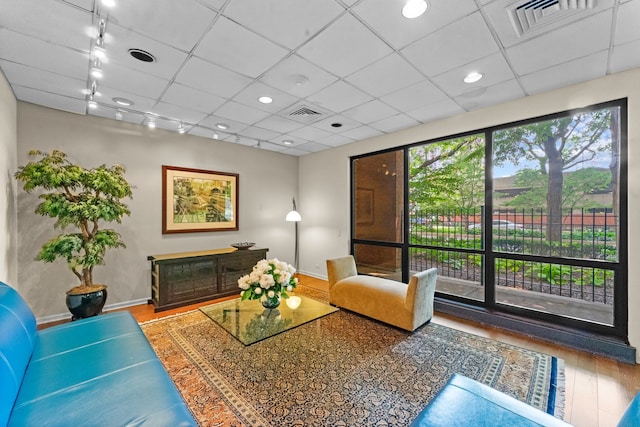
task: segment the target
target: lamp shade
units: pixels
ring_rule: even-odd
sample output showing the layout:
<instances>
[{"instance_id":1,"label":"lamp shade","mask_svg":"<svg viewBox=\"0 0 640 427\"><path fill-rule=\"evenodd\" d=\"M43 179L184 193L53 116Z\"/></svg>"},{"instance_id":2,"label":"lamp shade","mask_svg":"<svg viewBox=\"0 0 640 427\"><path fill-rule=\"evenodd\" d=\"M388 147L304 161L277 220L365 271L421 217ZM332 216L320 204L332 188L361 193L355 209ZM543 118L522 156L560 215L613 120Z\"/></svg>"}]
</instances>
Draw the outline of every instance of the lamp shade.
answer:
<instances>
[{"instance_id":1,"label":"lamp shade","mask_svg":"<svg viewBox=\"0 0 640 427\"><path fill-rule=\"evenodd\" d=\"M297 222L301 221L301 217L299 213L295 210L291 210L286 216L285 220L291 222Z\"/></svg>"}]
</instances>

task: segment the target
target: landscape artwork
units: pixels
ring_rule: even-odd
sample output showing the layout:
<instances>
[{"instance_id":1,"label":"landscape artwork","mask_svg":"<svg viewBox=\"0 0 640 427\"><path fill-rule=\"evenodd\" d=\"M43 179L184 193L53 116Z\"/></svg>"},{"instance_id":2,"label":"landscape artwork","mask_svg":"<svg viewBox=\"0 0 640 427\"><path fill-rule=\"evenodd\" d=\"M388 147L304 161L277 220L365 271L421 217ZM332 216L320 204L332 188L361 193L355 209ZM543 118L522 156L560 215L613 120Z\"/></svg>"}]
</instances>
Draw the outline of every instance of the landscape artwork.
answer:
<instances>
[{"instance_id":1,"label":"landscape artwork","mask_svg":"<svg viewBox=\"0 0 640 427\"><path fill-rule=\"evenodd\" d=\"M239 175L231 173L167 166L162 165L163 202L163 234L174 233L220 231L238 230L238 185Z\"/></svg>"}]
</instances>

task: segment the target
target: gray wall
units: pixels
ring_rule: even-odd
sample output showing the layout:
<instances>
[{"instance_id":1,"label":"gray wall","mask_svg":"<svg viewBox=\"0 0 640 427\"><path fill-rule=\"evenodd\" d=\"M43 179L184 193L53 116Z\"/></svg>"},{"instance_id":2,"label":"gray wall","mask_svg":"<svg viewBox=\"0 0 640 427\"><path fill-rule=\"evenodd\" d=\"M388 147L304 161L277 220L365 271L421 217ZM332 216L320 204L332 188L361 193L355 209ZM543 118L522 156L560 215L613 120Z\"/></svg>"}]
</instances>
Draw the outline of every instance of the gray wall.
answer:
<instances>
[{"instance_id":1,"label":"gray wall","mask_svg":"<svg viewBox=\"0 0 640 427\"><path fill-rule=\"evenodd\" d=\"M17 286L18 276L17 253L17 234L16 191L17 187L13 174L17 167L16 149L17 145L17 104L16 99L2 72L0 72L0 208L0 281Z\"/></svg>"},{"instance_id":2,"label":"gray wall","mask_svg":"<svg viewBox=\"0 0 640 427\"><path fill-rule=\"evenodd\" d=\"M126 178L135 187L133 199L127 202L132 214L114 227L122 236L128 248L113 250L106 255L106 266L97 266L94 271L94 281L109 285L108 307L146 301L150 296L150 266L147 260L148 255L228 247L232 242L251 241L270 249L268 256L293 262L294 237L292 224L284 221L286 214L291 208L291 198L297 195L298 158L230 143L175 133L92 116L82 116L18 102L18 166L28 162L27 152L32 149L47 151L60 148L71 160L87 167L118 163L127 167ZM239 231L231 231L162 235L161 230L161 165L165 165L239 173ZM77 279L68 271L64 262L45 263L33 261L42 243L55 235L53 220L36 215L33 211L38 202L37 194L27 194L18 186L18 281L20 288L41 321L68 315L64 302L64 292L77 283Z\"/></svg>"}]
</instances>

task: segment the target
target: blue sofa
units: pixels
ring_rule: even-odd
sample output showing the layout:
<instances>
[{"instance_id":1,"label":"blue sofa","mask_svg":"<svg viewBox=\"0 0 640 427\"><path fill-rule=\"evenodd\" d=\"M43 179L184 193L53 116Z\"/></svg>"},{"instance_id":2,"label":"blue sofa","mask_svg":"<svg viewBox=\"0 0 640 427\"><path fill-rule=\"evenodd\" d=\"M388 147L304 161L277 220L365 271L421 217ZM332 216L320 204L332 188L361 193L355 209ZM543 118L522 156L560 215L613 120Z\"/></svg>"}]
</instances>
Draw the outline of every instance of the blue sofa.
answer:
<instances>
[{"instance_id":1,"label":"blue sofa","mask_svg":"<svg viewBox=\"0 0 640 427\"><path fill-rule=\"evenodd\" d=\"M197 426L181 396L135 320L128 312L112 313L60 325L37 331L35 317L26 303L14 289L0 281L0 426L77 426L84 425L101 426Z\"/></svg>"},{"instance_id":2,"label":"blue sofa","mask_svg":"<svg viewBox=\"0 0 640 427\"><path fill-rule=\"evenodd\" d=\"M458 374L454 374L443 388L436 396L423 410L413 422L410 427L468 427L472 426L477 427L535 427L543 426L552 427L564 427L571 426L563 421L479 382ZM640 427L640 394L638 394L631 403L617 425L619 427Z\"/></svg>"}]
</instances>

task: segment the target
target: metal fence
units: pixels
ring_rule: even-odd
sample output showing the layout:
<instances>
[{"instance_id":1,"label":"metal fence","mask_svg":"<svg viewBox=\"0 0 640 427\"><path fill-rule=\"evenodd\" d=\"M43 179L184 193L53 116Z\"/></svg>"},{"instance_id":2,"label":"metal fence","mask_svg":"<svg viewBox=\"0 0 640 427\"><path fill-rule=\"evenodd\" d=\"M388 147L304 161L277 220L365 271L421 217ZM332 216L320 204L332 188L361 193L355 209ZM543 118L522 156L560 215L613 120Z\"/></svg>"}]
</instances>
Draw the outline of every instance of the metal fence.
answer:
<instances>
[{"instance_id":1,"label":"metal fence","mask_svg":"<svg viewBox=\"0 0 640 427\"><path fill-rule=\"evenodd\" d=\"M547 213L543 210L493 210L491 221L492 248L495 253L510 253L557 258L556 262L533 262L497 257L495 268L495 284L501 286L607 304L613 304L614 271L606 268L576 266L566 262L567 258L616 262L618 258L617 244L618 218L611 212L606 211L568 210L562 213L561 220L562 235L560 240L551 241L547 237ZM447 210L414 210L410 217L410 243L421 247L411 251L411 268L416 271L437 266L440 275L477 283L481 283L483 259L482 250L486 231L484 224L485 213L483 209L451 209Z\"/></svg>"}]
</instances>

